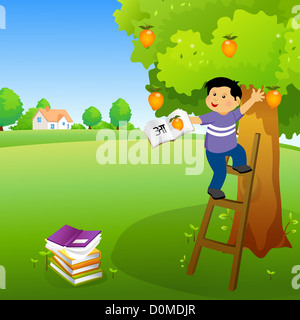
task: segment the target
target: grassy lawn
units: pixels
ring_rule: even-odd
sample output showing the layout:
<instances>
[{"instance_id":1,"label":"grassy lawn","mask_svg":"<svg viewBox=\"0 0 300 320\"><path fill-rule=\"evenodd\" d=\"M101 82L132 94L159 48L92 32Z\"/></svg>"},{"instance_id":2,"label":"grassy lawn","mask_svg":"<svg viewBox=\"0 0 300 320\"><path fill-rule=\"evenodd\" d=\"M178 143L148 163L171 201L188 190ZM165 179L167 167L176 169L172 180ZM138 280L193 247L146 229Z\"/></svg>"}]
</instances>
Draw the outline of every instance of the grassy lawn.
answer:
<instances>
[{"instance_id":1,"label":"grassy lawn","mask_svg":"<svg viewBox=\"0 0 300 320\"><path fill-rule=\"evenodd\" d=\"M186 164L177 165L172 162L168 165L99 165L96 160L96 151L104 142L94 140L97 132L85 131L86 136L73 136L73 143L61 143L41 144L56 140L53 136L35 137L36 145L28 145L6 148L9 139L15 139L12 146L26 140L26 136L8 137L0 150L1 183L0 264L6 268L7 290L0 290L0 300L11 299L101 299L105 300L132 299L181 299L185 300L202 299L299 299L299 292L291 288L292 276L291 271L293 266L300 264L300 230L289 237L294 249L274 249L265 259L258 259L248 250L244 251L238 289L234 294L228 290L232 256L204 249L196 274L192 277L187 276L179 261L185 255L190 258L194 241L187 242L183 232L190 232L189 224L199 226L208 200L207 189L211 176L211 171L204 157L204 173L199 176L185 176ZM74 288L50 270L46 273L44 257L39 256L38 252L44 249L44 239L66 224L86 230L102 229L103 239L99 247L102 252L102 264L106 279ZM300 160L300 151L281 148L281 178L284 224L286 225L289 213L293 212L295 219L300 220L300 209L298 197L299 172L296 168ZM217 218L221 209L215 211L208 236L220 241L226 241L230 233L221 230L221 226L227 223ZM230 199L236 196L236 177L228 176L224 190ZM267 273L267 269L277 271L271 282ZM119 270L114 280L109 271L111 267ZM30 258L39 259L35 270ZM135 142L128 142L129 149ZM85 139L92 141L76 142Z\"/></svg>"},{"instance_id":2,"label":"grassy lawn","mask_svg":"<svg viewBox=\"0 0 300 320\"><path fill-rule=\"evenodd\" d=\"M12 131L2 132L0 142L0 148L18 146L29 145L48 144L55 143L72 142L91 141L95 141L97 136L98 130L57 130L51 131L47 130L39 131L31 131Z\"/></svg>"}]
</instances>

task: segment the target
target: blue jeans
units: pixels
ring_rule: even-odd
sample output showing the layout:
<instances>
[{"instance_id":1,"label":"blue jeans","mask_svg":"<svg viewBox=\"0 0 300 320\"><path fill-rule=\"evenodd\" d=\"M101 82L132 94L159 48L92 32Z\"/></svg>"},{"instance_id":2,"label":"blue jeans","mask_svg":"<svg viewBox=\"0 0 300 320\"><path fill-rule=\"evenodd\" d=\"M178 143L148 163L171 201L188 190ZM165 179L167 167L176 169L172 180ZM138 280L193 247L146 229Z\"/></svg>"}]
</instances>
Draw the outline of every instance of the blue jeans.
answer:
<instances>
[{"instance_id":1,"label":"blue jeans","mask_svg":"<svg viewBox=\"0 0 300 320\"><path fill-rule=\"evenodd\" d=\"M208 161L211 167L214 172L213 178L209 188L221 190L224 184L226 178L227 172L226 156L232 157L233 161L233 167L244 166L242 165L247 165L247 158L246 153L243 147L238 144L236 148L224 153L213 153L207 150L206 152Z\"/></svg>"}]
</instances>

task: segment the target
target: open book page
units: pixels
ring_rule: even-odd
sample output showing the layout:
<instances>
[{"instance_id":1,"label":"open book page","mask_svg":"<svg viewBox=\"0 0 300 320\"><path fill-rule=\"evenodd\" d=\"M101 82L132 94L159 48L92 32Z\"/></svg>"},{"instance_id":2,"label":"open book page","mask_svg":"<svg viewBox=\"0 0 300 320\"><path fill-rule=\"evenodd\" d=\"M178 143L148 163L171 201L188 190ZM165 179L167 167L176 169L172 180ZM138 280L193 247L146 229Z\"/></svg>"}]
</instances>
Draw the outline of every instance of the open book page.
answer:
<instances>
[{"instance_id":1,"label":"open book page","mask_svg":"<svg viewBox=\"0 0 300 320\"><path fill-rule=\"evenodd\" d=\"M187 112L184 111L180 109L177 109L177 110L171 113L166 119L166 121L169 127L173 137L173 141L184 135L191 132L195 131L193 124L192 124L188 115ZM173 122L177 117L177 123Z\"/></svg>"},{"instance_id":2,"label":"open book page","mask_svg":"<svg viewBox=\"0 0 300 320\"><path fill-rule=\"evenodd\" d=\"M168 124L167 124L165 119L157 119L147 123L144 131L150 142L153 148L154 148L163 143L171 141L174 139L172 133Z\"/></svg>"}]
</instances>

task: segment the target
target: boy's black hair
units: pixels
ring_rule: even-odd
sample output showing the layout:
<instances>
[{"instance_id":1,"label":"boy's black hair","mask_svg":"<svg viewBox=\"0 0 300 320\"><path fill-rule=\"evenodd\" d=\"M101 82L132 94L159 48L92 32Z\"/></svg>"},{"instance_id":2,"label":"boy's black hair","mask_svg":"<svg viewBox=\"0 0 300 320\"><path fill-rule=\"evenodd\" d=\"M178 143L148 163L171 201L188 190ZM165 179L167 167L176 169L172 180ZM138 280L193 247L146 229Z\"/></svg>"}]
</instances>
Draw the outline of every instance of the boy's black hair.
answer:
<instances>
[{"instance_id":1,"label":"boy's black hair","mask_svg":"<svg viewBox=\"0 0 300 320\"><path fill-rule=\"evenodd\" d=\"M217 77L219 78L215 78L207 82L205 86L207 89L208 96L213 87L229 87L231 90L231 94L235 99L235 101L237 97L242 98L242 92L241 88L238 84L239 82L231 80L227 78L221 77Z\"/></svg>"}]
</instances>

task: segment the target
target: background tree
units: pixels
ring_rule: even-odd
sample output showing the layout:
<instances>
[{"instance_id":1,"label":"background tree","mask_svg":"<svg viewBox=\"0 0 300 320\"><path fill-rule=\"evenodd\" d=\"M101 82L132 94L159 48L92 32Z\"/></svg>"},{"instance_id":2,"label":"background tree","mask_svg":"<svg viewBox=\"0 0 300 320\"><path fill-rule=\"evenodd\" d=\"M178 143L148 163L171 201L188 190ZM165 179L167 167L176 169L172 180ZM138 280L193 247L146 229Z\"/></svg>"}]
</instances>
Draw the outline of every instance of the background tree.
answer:
<instances>
[{"instance_id":1,"label":"background tree","mask_svg":"<svg viewBox=\"0 0 300 320\"><path fill-rule=\"evenodd\" d=\"M300 30L291 29L293 6L298 5L296 0L274 0L271 5L266 1L243 1L239 0L217 1L205 0L201 1L191 0L185 3L181 0L163 1L158 0L148 1L127 0L120 1L123 5L121 10L117 10L114 15L121 30L126 30L128 35L134 34L134 50L131 58L132 62L141 62L147 70L153 63L155 67L149 70L150 86L159 87L165 98L164 106L155 113L157 117L166 116L178 108L184 109L190 114L200 115L210 111L205 105L206 91L203 89L207 81L215 77L222 76L240 81L243 91L243 103L250 95L251 89L278 85L283 96L283 100L279 109L271 109L267 103L256 104L239 123L239 141L245 148L249 158L251 154L254 135L258 131L262 136L253 196L250 208L248 227L246 231L245 246L249 248L259 257L264 257L272 248L291 247L282 227L282 211L279 180L279 127L278 110L280 117L280 132L291 138L293 132L299 132L299 123L294 119L299 119L300 109L296 107L300 97L300 42ZM151 25L156 35L156 41L149 49L145 49L138 39L141 25ZM222 53L222 44L226 35L237 36L238 51L232 60ZM239 221L239 213L236 212L229 243L234 245ZM243 198L243 179L239 179L238 200ZM126 9L131 4L135 10L129 14Z\"/></svg>"},{"instance_id":2,"label":"background tree","mask_svg":"<svg viewBox=\"0 0 300 320\"><path fill-rule=\"evenodd\" d=\"M12 127L9 128L14 131L21 130L31 130L33 129L33 125L32 121L38 110L39 109L34 108L30 108L27 112L20 117L16 125Z\"/></svg>"},{"instance_id":3,"label":"background tree","mask_svg":"<svg viewBox=\"0 0 300 320\"><path fill-rule=\"evenodd\" d=\"M14 91L7 88L3 88L0 92L0 131L3 131L3 127L8 126L15 123L19 118L24 110L22 106L23 106L23 104L20 99L19 97Z\"/></svg>"},{"instance_id":4,"label":"background tree","mask_svg":"<svg viewBox=\"0 0 300 320\"><path fill-rule=\"evenodd\" d=\"M111 123L112 124L119 130L120 126L120 122L129 122L132 116L131 110L128 104L125 100L121 99L119 99L115 102L114 102L110 111L110 115Z\"/></svg>"},{"instance_id":5,"label":"background tree","mask_svg":"<svg viewBox=\"0 0 300 320\"><path fill-rule=\"evenodd\" d=\"M91 108L86 109L82 117L83 121L83 123L91 129L91 127L97 125L100 121L101 123L102 117L101 112L96 108L92 106Z\"/></svg>"},{"instance_id":6,"label":"background tree","mask_svg":"<svg viewBox=\"0 0 300 320\"><path fill-rule=\"evenodd\" d=\"M35 108L31 108L24 114L20 117L16 125L17 126L11 127L9 128L14 131L19 130L32 130L33 128L32 120L38 111L38 109L45 109L46 105L47 107L48 105L51 110L51 106L50 103L44 98L40 100Z\"/></svg>"},{"instance_id":7,"label":"background tree","mask_svg":"<svg viewBox=\"0 0 300 320\"><path fill-rule=\"evenodd\" d=\"M43 108L41 109L45 109L45 107L49 107L51 110L51 107L48 101L44 98L42 98L38 103L36 107L38 109Z\"/></svg>"}]
</instances>

